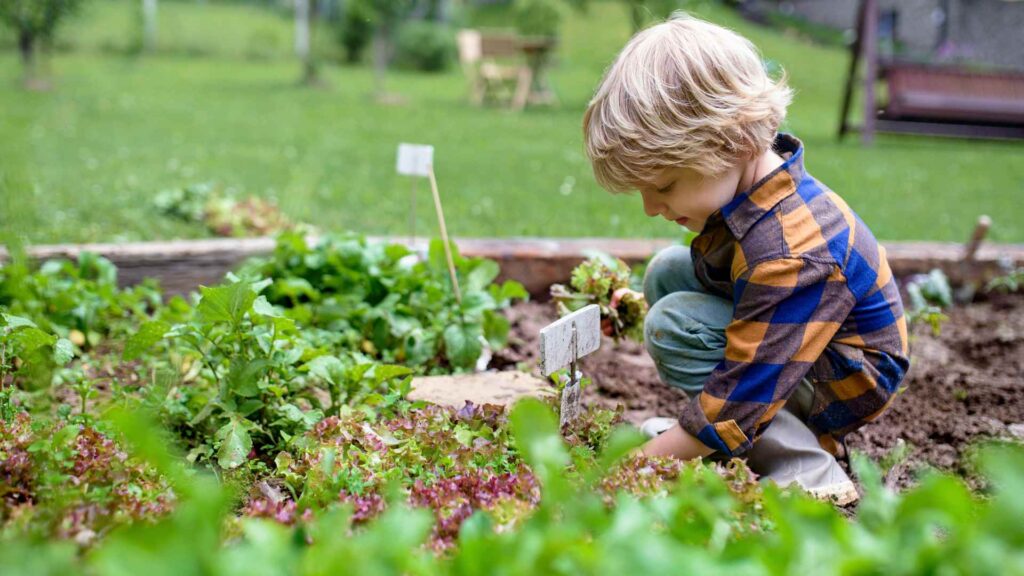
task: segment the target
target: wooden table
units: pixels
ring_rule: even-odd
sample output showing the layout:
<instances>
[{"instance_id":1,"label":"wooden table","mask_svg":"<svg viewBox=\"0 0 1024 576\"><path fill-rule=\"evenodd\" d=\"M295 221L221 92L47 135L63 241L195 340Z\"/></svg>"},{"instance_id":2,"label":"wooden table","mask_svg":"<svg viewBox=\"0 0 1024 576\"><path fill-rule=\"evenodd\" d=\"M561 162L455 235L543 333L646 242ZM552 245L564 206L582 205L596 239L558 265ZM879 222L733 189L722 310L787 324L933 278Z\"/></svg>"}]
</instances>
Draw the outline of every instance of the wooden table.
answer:
<instances>
[{"instance_id":1,"label":"wooden table","mask_svg":"<svg viewBox=\"0 0 1024 576\"><path fill-rule=\"evenodd\" d=\"M526 37L521 40L520 48L524 54L527 64L527 72L518 84L512 103L512 109L521 110L528 105L558 105L558 98L550 86L546 74L554 48L557 46L557 37Z\"/></svg>"}]
</instances>

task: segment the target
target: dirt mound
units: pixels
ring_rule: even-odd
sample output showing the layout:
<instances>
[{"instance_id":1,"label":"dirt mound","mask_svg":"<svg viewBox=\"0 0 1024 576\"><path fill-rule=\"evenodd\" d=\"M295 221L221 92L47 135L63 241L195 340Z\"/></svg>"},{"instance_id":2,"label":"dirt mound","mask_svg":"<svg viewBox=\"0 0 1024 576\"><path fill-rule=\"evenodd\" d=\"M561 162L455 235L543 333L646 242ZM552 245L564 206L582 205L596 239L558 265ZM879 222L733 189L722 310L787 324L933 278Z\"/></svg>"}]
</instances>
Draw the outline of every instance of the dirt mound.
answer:
<instances>
[{"instance_id":1,"label":"dirt mound","mask_svg":"<svg viewBox=\"0 0 1024 576\"><path fill-rule=\"evenodd\" d=\"M895 480L898 486L908 485L923 464L969 476L965 450L982 437L1010 437L1009 425L1024 423L1024 298L1003 299L952 309L939 337L933 336L927 328L915 331L911 343L912 366L907 379L907 389L880 419L848 437L848 446L876 457L882 457L901 437L911 445L910 461Z\"/></svg>"}]
</instances>

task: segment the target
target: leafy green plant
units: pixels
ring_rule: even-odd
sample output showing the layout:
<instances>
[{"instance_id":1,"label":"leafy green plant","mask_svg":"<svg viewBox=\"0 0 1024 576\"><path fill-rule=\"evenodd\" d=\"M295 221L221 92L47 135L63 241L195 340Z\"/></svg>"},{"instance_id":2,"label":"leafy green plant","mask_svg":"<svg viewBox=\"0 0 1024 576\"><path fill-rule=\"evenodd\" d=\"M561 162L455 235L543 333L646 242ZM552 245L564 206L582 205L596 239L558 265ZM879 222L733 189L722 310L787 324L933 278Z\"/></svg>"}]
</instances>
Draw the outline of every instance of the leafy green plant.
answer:
<instances>
[{"instance_id":1,"label":"leafy green plant","mask_svg":"<svg viewBox=\"0 0 1024 576\"><path fill-rule=\"evenodd\" d=\"M1014 293L1019 291L1024 284L1024 267L1018 267L1007 272L1007 273L996 277L990 280L985 287L985 292L989 292L996 291L1002 293Z\"/></svg>"},{"instance_id":2,"label":"leafy green plant","mask_svg":"<svg viewBox=\"0 0 1024 576\"><path fill-rule=\"evenodd\" d=\"M117 268L107 259L89 252L81 252L75 262L61 259L46 261L34 272L21 260L0 268L0 306L5 306L13 313L33 321L42 330L57 334L84 348L96 347L103 339L129 334L148 317L149 312L162 304L158 283L146 281L134 287L122 289L117 286Z\"/></svg>"},{"instance_id":3,"label":"leafy green plant","mask_svg":"<svg viewBox=\"0 0 1024 576\"><path fill-rule=\"evenodd\" d=\"M632 284L630 267L621 260L602 255L598 255L590 258L573 269L569 287L559 284L552 285L551 294L556 303L560 314L564 315L590 304L599 304L603 327L617 340L626 337L639 342L643 342L643 325L647 310L647 305L642 294L631 289Z\"/></svg>"},{"instance_id":4,"label":"leafy green plant","mask_svg":"<svg viewBox=\"0 0 1024 576\"><path fill-rule=\"evenodd\" d=\"M173 504L175 496L150 468L131 458L111 438L92 427L60 422L48 423L22 412L9 421L0 420L0 532L15 530L43 537L65 538L85 547L116 526L140 520L153 520L167 513Z\"/></svg>"},{"instance_id":5,"label":"leafy green plant","mask_svg":"<svg viewBox=\"0 0 1024 576\"><path fill-rule=\"evenodd\" d=\"M226 237L264 236L295 228L295 224L282 213L273 201L250 195L240 199L231 194L225 193L207 182L183 187L164 190L157 194L153 201L154 207L163 214L184 221L202 224L216 235Z\"/></svg>"},{"instance_id":6,"label":"leafy green plant","mask_svg":"<svg viewBox=\"0 0 1024 576\"><path fill-rule=\"evenodd\" d=\"M306 326L330 332L335 346L360 350L373 360L406 365L424 371L448 372L473 368L487 346L497 350L505 345L509 328L508 320L498 312L516 299L525 299L529 296L518 282L493 283L500 270L495 262L480 258L462 258L453 245L455 264L462 293L462 302L457 301L451 288L442 243L432 241L426 259L420 259L404 246L371 244L358 235L323 237L316 246L309 246L300 234L288 233L280 236L272 258L258 259L243 267L239 275L271 279L266 295L269 303L283 307L286 316Z\"/></svg>"},{"instance_id":7,"label":"leafy green plant","mask_svg":"<svg viewBox=\"0 0 1024 576\"><path fill-rule=\"evenodd\" d=\"M939 269L933 269L929 274L915 276L906 286L906 291L909 297L909 307L907 311L908 324L912 325L923 322L929 325L933 334L939 336L942 324L949 318L942 312L953 305L953 294L947 276Z\"/></svg>"},{"instance_id":8,"label":"leafy green plant","mask_svg":"<svg viewBox=\"0 0 1024 576\"><path fill-rule=\"evenodd\" d=\"M346 400L366 399L365 394L393 386L397 380L409 373L409 369L336 359L330 364L324 362L324 351L312 347L299 336L294 321L286 317L259 293L270 285L270 281L255 283L235 279L233 283L203 289L191 321L172 326L150 325L136 337L152 340L163 332L196 361L191 381L180 387L173 396L168 407L179 429L191 429L197 435L191 458L205 459L214 457L221 468L236 468L248 460L251 452L266 456L274 449L285 447L293 437L309 429L323 417L325 410L335 410ZM315 381L325 384L330 393L330 403L316 393ZM145 348L146 342L135 342L139 348Z\"/></svg>"},{"instance_id":9,"label":"leafy green plant","mask_svg":"<svg viewBox=\"0 0 1024 576\"><path fill-rule=\"evenodd\" d=\"M425 546L443 523L392 488L386 491L378 506L348 499L308 513L296 514L292 504L252 510L254 517L231 521L226 490L202 474L190 475L162 446L160 434L142 425L136 412L119 412L114 420L133 448L171 482L180 498L174 510L151 523L122 526L95 543L90 553L74 560L63 543L4 535L0 567L10 573L27 574L30 567L65 574L195 573L227 575L269 572L317 575L342 572L365 574L422 574L673 573L682 565L706 573L787 574L811 571L826 574L870 573L913 574L933 573L1016 574L1024 569L1019 547L1024 538L1020 492L1024 487L1024 452L1015 446L984 450L981 459L991 490L984 499L971 494L959 480L932 473L903 495L886 489L880 470L861 456L853 460L865 493L855 519L848 518L827 503L814 501L793 491L761 486L738 459L723 465L686 464L628 456L638 439L626 430L614 432L601 453L565 474L572 461L568 446L559 439L557 419L550 406L528 401L517 406L509 417L513 446L529 467L539 491L531 510L504 524L501 507L476 509L460 521L450 548L440 556ZM489 487L461 492L473 482L438 482L424 497L460 507L491 492ZM326 439L340 432L338 448L346 448L350 441L335 423L324 429ZM229 542L222 541L221 526L234 525ZM370 510L370 519L357 520L358 513ZM351 439L362 443L373 435L363 434ZM309 462L322 467L324 459Z\"/></svg>"},{"instance_id":10,"label":"leafy green plant","mask_svg":"<svg viewBox=\"0 0 1024 576\"><path fill-rule=\"evenodd\" d=\"M8 377L24 377L28 382L36 387L44 387L49 385L53 370L68 363L74 357L74 345L68 340L44 331L29 319L0 312L0 389L6 389Z\"/></svg>"}]
</instances>

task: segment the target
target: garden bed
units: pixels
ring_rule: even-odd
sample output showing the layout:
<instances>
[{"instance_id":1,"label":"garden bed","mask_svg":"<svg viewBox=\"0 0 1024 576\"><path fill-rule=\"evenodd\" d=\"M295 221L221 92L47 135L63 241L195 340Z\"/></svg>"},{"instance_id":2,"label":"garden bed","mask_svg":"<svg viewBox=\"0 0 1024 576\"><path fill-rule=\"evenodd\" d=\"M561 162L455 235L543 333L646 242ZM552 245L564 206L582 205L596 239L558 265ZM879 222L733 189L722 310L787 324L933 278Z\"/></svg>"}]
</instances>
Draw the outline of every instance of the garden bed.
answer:
<instances>
[{"instance_id":1,"label":"garden bed","mask_svg":"<svg viewBox=\"0 0 1024 576\"><path fill-rule=\"evenodd\" d=\"M494 571L496 557L517 573L586 572L599 564L618 574L641 558L663 557L664 564L640 570L658 574L692 561L735 572L739 549L748 560L819 557L825 544L842 563L881 558L921 566L975 566L974 556L955 557L958 552L983 549L998 567L1017 549L1024 456L1019 447L984 451L979 476L964 463L973 439L1011 434L1020 424L1021 297L1006 297L954 310L942 337L917 334L911 388L890 413L851 442L879 460L888 485L913 485L913 471L927 463L962 475L976 490L948 476L932 476L898 494L886 492L877 463L856 462L864 498L856 511L813 502L794 491L763 490L740 460L707 464L626 455L640 439L615 425L677 412L685 397L662 385L641 344L610 342L583 360L588 408L571 424L560 428L555 402L520 401L510 410L480 403L441 407L415 402L413 377L472 371L488 344L499 379L536 369L539 329L556 318L552 303L522 303L528 292L516 282L494 283L500 264L490 259L454 257L463 297L452 295L443 247L436 241L419 262L406 247L373 245L356 236L332 237L313 247L300 235L283 235L269 258L254 261L193 297L165 299L154 283L118 290L118 269L94 254L29 270L21 261L0 269L0 550L0 573L30 573L25 561L46 562L52 573L136 573L141 565L198 566L200 561L235 567L241 558L285 574L338 559L337 571L434 574ZM902 438L915 444L909 461L894 468L883 457ZM601 302L616 283L593 281L594 265L582 284ZM904 534L944 534L943 558L931 540L907 544ZM934 289L949 296L949 287L932 278L913 292L921 300ZM624 312L616 308L611 325L629 333ZM1008 290L1020 286L1018 274L1003 279ZM896 567L881 572L927 572Z\"/></svg>"},{"instance_id":2,"label":"garden bed","mask_svg":"<svg viewBox=\"0 0 1024 576\"><path fill-rule=\"evenodd\" d=\"M910 445L909 457L889 475L888 483L903 488L913 483L917 472L928 465L967 477L972 476L968 455L971 445L982 439L1019 435L1024 424L1024 297L1001 296L953 309L939 336L934 336L926 326L920 326L912 338L912 367L907 380L907 389L887 413L873 423L848 437L848 446L879 460L893 449L901 437ZM605 339L600 350L582 361L583 374L594 382L584 393L584 402L611 408L622 404L626 421L638 424L652 415L669 416L676 414L686 395L661 383L653 363L640 344L625 341L617 345L610 339ZM505 366L538 361L538 330L557 316L552 304L532 302L514 306L507 313L512 326L508 349L498 354L495 362Z\"/></svg>"}]
</instances>

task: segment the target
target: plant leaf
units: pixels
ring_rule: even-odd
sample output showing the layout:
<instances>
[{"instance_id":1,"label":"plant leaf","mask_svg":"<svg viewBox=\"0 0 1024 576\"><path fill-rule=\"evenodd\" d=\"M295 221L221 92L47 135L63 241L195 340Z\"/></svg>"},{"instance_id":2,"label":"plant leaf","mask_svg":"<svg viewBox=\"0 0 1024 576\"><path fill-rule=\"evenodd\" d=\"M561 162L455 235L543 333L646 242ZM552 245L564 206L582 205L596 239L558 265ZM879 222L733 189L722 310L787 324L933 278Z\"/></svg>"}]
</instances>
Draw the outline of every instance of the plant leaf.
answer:
<instances>
[{"instance_id":1,"label":"plant leaf","mask_svg":"<svg viewBox=\"0 0 1024 576\"><path fill-rule=\"evenodd\" d=\"M305 365L310 375L325 381L333 385L338 385L344 381L345 375L345 365L337 357L326 355L315 358Z\"/></svg>"},{"instance_id":2,"label":"plant leaf","mask_svg":"<svg viewBox=\"0 0 1024 576\"><path fill-rule=\"evenodd\" d=\"M207 287L201 287L201 299L196 310L201 320L210 323L222 322L237 325L251 308L256 298L256 294L247 283L240 282L233 284L211 288Z\"/></svg>"},{"instance_id":3,"label":"plant leaf","mask_svg":"<svg viewBox=\"0 0 1024 576\"><path fill-rule=\"evenodd\" d=\"M466 285L465 288L467 292L475 290L483 290L497 277L500 272L500 268L496 261L489 260L480 260L467 275L465 281Z\"/></svg>"},{"instance_id":4,"label":"plant leaf","mask_svg":"<svg viewBox=\"0 0 1024 576\"><path fill-rule=\"evenodd\" d=\"M445 354L452 365L462 368L472 367L482 352L482 344L479 337L483 334L480 325L466 324L454 324L449 326L444 330Z\"/></svg>"},{"instance_id":5,"label":"plant leaf","mask_svg":"<svg viewBox=\"0 0 1024 576\"><path fill-rule=\"evenodd\" d=\"M126 342L122 358L127 361L133 360L139 357L146 351L158 342L162 340L171 327L167 322L159 321L147 321L141 325L138 331L129 338Z\"/></svg>"},{"instance_id":6,"label":"plant leaf","mask_svg":"<svg viewBox=\"0 0 1024 576\"><path fill-rule=\"evenodd\" d=\"M5 325L12 331L22 327L36 327L36 324L29 319L4 313L1 313L0 317Z\"/></svg>"},{"instance_id":7,"label":"plant leaf","mask_svg":"<svg viewBox=\"0 0 1024 576\"><path fill-rule=\"evenodd\" d=\"M248 432L239 419L234 418L217 431L217 437L220 441L220 446L218 452L218 462L221 467L227 469L236 468L246 461L248 455L252 448L252 441Z\"/></svg>"},{"instance_id":8,"label":"plant leaf","mask_svg":"<svg viewBox=\"0 0 1024 576\"><path fill-rule=\"evenodd\" d=\"M259 389L258 382L266 372L268 367L268 361L262 357L248 362L237 362L233 363L227 378L228 389L240 396L248 398L254 397L259 394Z\"/></svg>"},{"instance_id":9,"label":"plant leaf","mask_svg":"<svg viewBox=\"0 0 1024 576\"><path fill-rule=\"evenodd\" d=\"M53 345L58 337L49 334L38 328L34 327L23 327L13 334L11 339L14 343L16 352L19 356L27 356L41 347Z\"/></svg>"},{"instance_id":10,"label":"plant leaf","mask_svg":"<svg viewBox=\"0 0 1024 576\"><path fill-rule=\"evenodd\" d=\"M72 342L65 338L58 338L53 347L53 360L59 367L69 363L74 356L74 346Z\"/></svg>"},{"instance_id":11,"label":"plant leaf","mask_svg":"<svg viewBox=\"0 0 1024 576\"><path fill-rule=\"evenodd\" d=\"M260 295L253 302L252 311L260 315L271 318L284 318L284 314L276 310L274 306L270 303L264 295Z\"/></svg>"},{"instance_id":12,"label":"plant leaf","mask_svg":"<svg viewBox=\"0 0 1024 576\"><path fill-rule=\"evenodd\" d=\"M413 373L413 370L405 366L381 364L374 366L373 372L373 376L375 384L380 384L395 377L406 376Z\"/></svg>"},{"instance_id":13,"label":"plant leaf","mask_svg":"<svg viewBox=\"0 0 1024 576\"><path fill-rule=\"evenodd\" d=\"M492 349L496 350L500 350L505 347L510 329L510 324L507 318L492 311L485 311L483 318L483 329L484 335Z\"/></svg>"}]
</instances>

